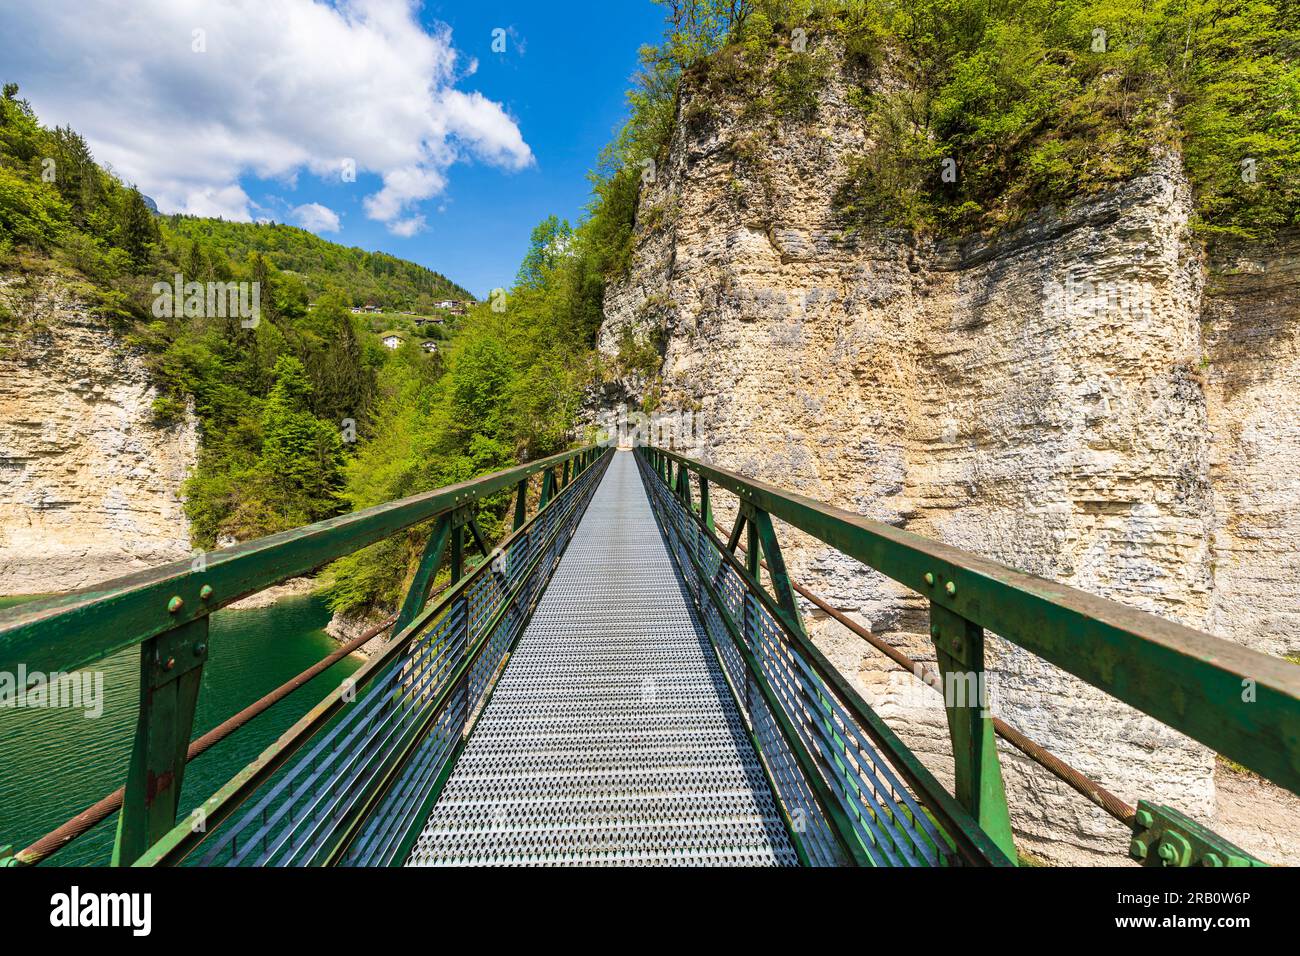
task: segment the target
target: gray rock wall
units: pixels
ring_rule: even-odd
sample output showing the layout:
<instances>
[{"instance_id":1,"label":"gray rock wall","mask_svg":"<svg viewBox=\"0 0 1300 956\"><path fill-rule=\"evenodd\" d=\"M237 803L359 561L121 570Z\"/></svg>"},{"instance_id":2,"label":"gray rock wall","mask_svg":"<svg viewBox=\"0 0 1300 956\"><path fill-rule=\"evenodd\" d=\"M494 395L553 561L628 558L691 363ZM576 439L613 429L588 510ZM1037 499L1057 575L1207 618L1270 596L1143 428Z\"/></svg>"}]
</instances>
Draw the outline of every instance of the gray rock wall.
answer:
<instances>
[{"instance_id":1,"label":"gray rock wall","mask_svg":"<svg viewBox=\"0 0 1300 956\"><path fill-rule=\"evenodd\" d=\"M0 277L0 303L6 314L0 322L0 594L29 594L70 590L189 556L189 528L178 493L197 456L197 422L191 413L178 425L157 428L150 413L157 393L143 364L76 295L67 282L54 277Z\"/></svg>"},{"instance_id":2,"label":"gray rock wall","mask_svg":"<svg viewBox=\"0 0 1300 956\"><path fill-rule=\"evenodd\" d=\"M846 234L832 198L865 134L843 78L834 71L812 122L752 120L742 100L698 102L702 94L686 88L667 162L642 192L633 270L607 296L601 348L613 361L625 331L663 337L662 410L694 414L687 450L716 463L1071 585L1265 650L1296 652L1299 572L1293 519L1300 508L1300 419L1288 397L1296 394L1295 257L1283 250L1239 258L1234 276L1221 277L1188 229L1192 198L1176 156L1159 157L1146 175L1064 211L1044 209L1026 226L991 241L935 244L889 229ZM1157 798L1209 822L1215 820L1214 756L1204 748L1000 639L992 652L993 709L1014 725L1130 801ZM1014 751L1003 751L1013 816L1022 847L1056 862L1112 859L1128 845L1122 827ZM933 660L921 597L786 529L787 559L798 579L919 660ZM836 623L818 620L814 629L828 654L943 779L951 764L941 703ZM646 384L631 377L618 385L635 396Z\"/></svg>"}]
</instances>

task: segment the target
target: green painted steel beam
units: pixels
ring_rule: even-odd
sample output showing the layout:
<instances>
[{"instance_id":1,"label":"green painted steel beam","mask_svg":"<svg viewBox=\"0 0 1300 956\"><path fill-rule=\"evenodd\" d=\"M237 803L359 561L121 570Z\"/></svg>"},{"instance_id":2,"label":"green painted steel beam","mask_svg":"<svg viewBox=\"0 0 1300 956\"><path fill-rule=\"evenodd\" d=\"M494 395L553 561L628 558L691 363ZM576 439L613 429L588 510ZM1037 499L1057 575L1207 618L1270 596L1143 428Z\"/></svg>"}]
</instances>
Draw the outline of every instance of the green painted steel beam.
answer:
<instances>
[{"instance_id":1,"label":"green painted steel beam","mask_svg":"<svg viewBox=\"0 0 1300 956\"><path fill-rule=\"evenodd\" d=\"M934 641L939 672L943 680L946 712L954 758L955 795L1012 862L1018 860L991 714L987 708L987 674L985 664L983 629L945 608L931 603L931 634Z\"/></svg>"},{"instance_id":2,"label":"green painted steel beam","mask_svg":"<svg viewBox=\"0 0 1300 956\"><path fill-rule=\"evenodd\" d=\"M204 663L208 657L208 618L204 617L146 641L140 648L140 696L137 723L112 856L113 866L129 866L175 826Z\"/></svg>"},{"instance_id":3,"label":"green painted steel beam","mask_svg":"<svg viewBox=\"0 0 1300 956\"><path fill-rule=\"evenodd\" d=\"M486 539L479 526L475 517L471 517L467 524L467 528L471 535L474 544L485 559L491 556L491 549Z\"/></svg>"},{"instance_id":4,"label":"green painted steel beam","mask_svg":"<svg viewBox=\"0 0 1300 956\"><path fill-rule=\"evenodd\" d=\"M435 602L424 609L403 632L395 634L378 653L315 706L194 811L193 816L205 820L205 829L198 832L187 818L166 833L135 861L136 866L174 865L179 863L242 804L250 794L266 781L333 719L340 709L360 699L360 692L397 660L406 649L410 639L435 623L461 599L480 574L490 573L490 563L485 562L446 591ZM429 703L433 713L440 712L462 675L477 659L499 619L528 580L530 571L548 550L558 534L562 523L556 523L544 542L534 550L527 569L521 574L505 602L436 699ZM502 547L519 534L528 534L537 518L535 514L526 527L513 532Z\"/></svg>"},{"instance_id":5,"label":"green painted steel beam","mask_svg":"<svg viewBox=\"0 0 1300 956\"><path fill-rule=\"evenodd\" d=\"M288 579L302 575L404 529L513 486L525 478L583 454L576 450L430 492L209 553L200 560L177 562L63 595L0 611L0 670L14 671L22 663L33 671L75 670L206 615L219 608Z\"/></svg>"},{"instance_id":6,"label":"green painted steel beam","mask_svg":"<svg viewBox=\"0 0 1300 956\"><path fill-rule=\"evenodd\" d=\"M740 542L740 535L745 528L747 523L745 512L741 509L739 510L726 544L726 550L734 555Z\"/></svg>"},{"instance_id":7,"label":"green painted steel beam","mask_svg":"<svg viewBox=\"0 0 1300 956\"><path fill-rule=\"evenodd\" d=\"M527 519L527 505L528 479L524 478L517 483L513 526L513 530L517 530L525 524Z\"/></svg>"},{"instance_id":8,"label":"green painted steel beam","mask_svg":"<svg viewBox=\"0 0 1300 956\"><path fill-rule=\"evenodd\" d=\"M542 472L542 484L539 503L539 511L546 509L555 493L555 477L552 470L549 468Z\"/></svg>"},{"instance_id":9,"label":"green painted steel beam","mask_svg":"<svg viewBox=\"0 0 1300 956\"><path fill-rule=\"evenodd\" d=\"M909 587L973 623L1016 644L1289 789L1300 794L1300 666L1161 618L1000 564L985 558L729 471L659 450L660 455L682 463L740 498Z\"/></svg>"},{"instance_id":10,"label":"green painted steel beam","mask_svg":"<svg viewBox=\"0 0 1300 956\"><path fill-rule=\"evenodd\" d=\"M451 532L451 520L448 514L438 519L427 541L414 578L407 592L393 628L393 633L400 633L424 608L431 587L447 547Z\"/></svg>"},{"instance_id":11,"label":"green painted steel beam","mask_svg":"<svg viewBox=\"0 0 1300 956\"><path fill-rule=\"evenodd\" d=\"M750 516L751 527L756 531L758 541L767 564L768 573L778 603L802 634L807 635L797 604L783 557L771 518L766 512L752 508ZM755 568L752 572L756 580L761 580Z\"/></svg>"},{"instance_id":12,"label":"green painted steel beam","mask_svg":"<svg viewBox=\"0 0 1300 956\"><path fill-rule=\"evenodd\" d=\"M1205 867L1222 868L1267 867L1259 859L1173 808L1141 800L1133 820L1133 837L1130 844L1130 857L1146 867Z\"/></svg>"},{"instance_id":13,"label":"green painted steel beam","mask_svg":"<svg viewBox=\"0 0 1300 956\"><path fill-rule=\"evenodd\" d=\"M698 475L700 503L699 512L706 528L712 533L715 529L715 524L709 496L709 484L708 479Z\"/></svg>"}]
</instances>

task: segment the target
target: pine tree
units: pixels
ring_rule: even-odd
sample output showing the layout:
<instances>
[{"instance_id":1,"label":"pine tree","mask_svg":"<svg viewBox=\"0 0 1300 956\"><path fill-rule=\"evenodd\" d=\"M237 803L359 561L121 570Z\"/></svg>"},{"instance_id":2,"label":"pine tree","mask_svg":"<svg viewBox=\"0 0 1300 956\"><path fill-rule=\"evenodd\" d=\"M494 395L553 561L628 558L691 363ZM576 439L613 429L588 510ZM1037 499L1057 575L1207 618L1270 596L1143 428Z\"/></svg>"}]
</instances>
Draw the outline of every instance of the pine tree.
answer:
<instances>
[{"instance_id":1,"label":"pine tree","mask_svg":"<svg viewBox=\"0 0 1300 956\"><path fill-rule=\"evenodd\" d=\"M341 441L338 431L331 425L316 418L309 408L312 386L302 362L287 354L277 360L274 370L275 380L262 415L263 442L258 471L268 485L268 504L281 518L281 527L287 528L319 520L336 512L339 506L337 494L341 484Z\"/></svg>"},{"instance_id":2,"label":"pine tree","mask_svg":"<svg viewBox=\"0 0 1300 956\"><path fill-rule=\"evenodd\" d=\"M148 262L161 238L160 231L151 212L137 188L125 191L119 231L120 237L119 245L126 251L135 265L142 266Z\"/></svg>"}]
</instances>

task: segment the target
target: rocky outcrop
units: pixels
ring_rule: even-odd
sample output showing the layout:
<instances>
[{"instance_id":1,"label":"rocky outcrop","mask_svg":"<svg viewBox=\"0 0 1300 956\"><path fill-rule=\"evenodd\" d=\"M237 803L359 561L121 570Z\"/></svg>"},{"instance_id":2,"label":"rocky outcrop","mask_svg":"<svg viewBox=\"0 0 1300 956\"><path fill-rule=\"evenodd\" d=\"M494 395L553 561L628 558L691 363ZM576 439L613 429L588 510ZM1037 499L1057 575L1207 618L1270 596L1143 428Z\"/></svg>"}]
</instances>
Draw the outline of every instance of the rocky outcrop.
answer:
<instances>
[{"instance_id":1,"label":"rocky outcrop","mask_svg":"<svg viewBox=\"0 0 1300 956\"><path fill-rule=\"evenodd\" d=\"M235 611L263 609L274 605L283 599L311 594L318 587L315 579L307 577L298 577L268 588L228 605L226 609Z\"/></svg>"},{"instance_id":2,"label":"rocky outcrop","mask_svg":"<svg viewBox=\"0 0 1300 956\"><path fill-rule=\"evenodd\" d=\"M349 614L335 613L325 629L326 633L340 643L345 644L355 640L384 621L389 616L382 612L377 611L369 614ZM363 657L369 658L377 655L392 634L390 629L369 640L354 652Z\"/></svg>"},{"instance_id":3,"label":"rocky outcrop","mask_svg":"<svg viewBox=\"0 0 1300 956\"><path fill-rule=\"evenodd\" d=\"M143 363L61 278L51 276L0 276L0 594L41 593L74 589L190 555L189 528L178 492L195 461L198 440L196 418L188 412L178 424L159 426L153 422L152 408L157 392Z\"/></svg>"},{"instance_id":4,"label":"rocky outcrop","mask_svg":"<svg viewBox=\"0 0 1300 956\"><path fill-rule=\"evenodd\" d=\"M936 244L892 229L848 233L832 198L853 154L868 145L843 72L832 70L811 121L773 119L686 86L667 160L641 194L633 270L607 293L601 349L613 359L629 337L664 342L659 399L667 412L690 411L693 425L677 443L704 459L1115 600L1267 650L1294 653L1300 626L1298 543L1300 420L1289 398L1298 390L1295 250L1237 251L1228 262L1210 262L1188 228L1193 200L1176 156L1159 156L1145 175L1065 210L1044 209L1022 228L994 239ZM991 678L994 712L1127 799L1160 799L1204 820L1216 819L1213 754L1005 641L994 640ZM1128 846L1122 827L1009 748L1003 758L1020 844L1052 861L1112 859ZM921 597L786 528L787 558L796 577L918 660L934 660ZM832 659L941 777L951 779L943 709L843 627L814 617L817 638Z\"/></svg>"}]
</instances>

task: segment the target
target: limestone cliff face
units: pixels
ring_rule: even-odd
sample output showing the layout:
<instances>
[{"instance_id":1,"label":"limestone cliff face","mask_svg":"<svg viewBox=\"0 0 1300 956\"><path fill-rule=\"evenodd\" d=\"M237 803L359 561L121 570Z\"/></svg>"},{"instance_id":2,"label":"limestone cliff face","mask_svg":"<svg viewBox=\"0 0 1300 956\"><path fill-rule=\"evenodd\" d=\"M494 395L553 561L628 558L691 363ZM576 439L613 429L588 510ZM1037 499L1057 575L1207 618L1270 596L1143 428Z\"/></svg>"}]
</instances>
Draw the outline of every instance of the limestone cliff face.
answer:
<instances>
[{"instance_id":1,"label":"limestone cliff face","mask_svg":"<svg viewBox=\"0 0 1300 956\"><path fill-rule=\"evenodd\" d=\"M191 413L180 424L161 428L152 423L151 407L157 395L142 361L60 279L0 277L0 303L6 316L0 321L0 594L41 593L74 589L190 555L189 529L178 490L195 462L198 424Z\"/></svg>"},{"instance_id":2,"label":"limestone cliff face","mask_svg":"<svg viewBox=\"0 0 1300 956\"><path fill-rule=\"evenodd\" d=\"M667 160L641 194L634 269L608 293L600 347L612 357L629 333L666 342L661 378L663 409L696 414L690 452L713 462L1112 599L1273 652L1295 652L1300 626L1300 478L1300 420L1292 400L1300 386L1295 295L1300 259L1286 249L1238 251L1230 264L1210 263L1188 229L1192 197L1176 157L1159 158L1147 174L1067 210L1044 209L1024 227L991 240L933 244L890 229L847 234L832 199L852 154L864 147L863 122L835 70L811 122L748 120L743 102L708 101L687 85ZM1129 800L1157 798L1207 820L1215 819L1214 756L1201 747L1000 639L992 652L993 709L1019 728ZM918 659L933 660L925 603L920 596L786 528L787 558L797 578ZM1013 815L1022 845L1051 859L1078 861L1125 848L1123 828L1015 752L1003 751ZM838 624L818 622L818 639L835 662L942 778L950 779L950 757L941 705Z\"/></svg>"},{"instance_id":3,"label":"limestone cliff face","mask_svg":"<svg viewBox=\"0 0 1300 956\"><path fill-rule=\"evenodd\" d=\"M1300 238L1287 237L1275 244L1231 247L1215 251L1203 311L1204 361L1211 441L1210 477L1214 496L1214 587L1209 629L1277 656L1300 656L1300 476L1295 465L1300 459L1300 253Z\"/></svg>"}]
</instances>

